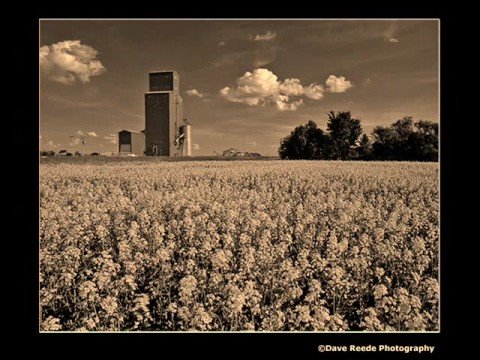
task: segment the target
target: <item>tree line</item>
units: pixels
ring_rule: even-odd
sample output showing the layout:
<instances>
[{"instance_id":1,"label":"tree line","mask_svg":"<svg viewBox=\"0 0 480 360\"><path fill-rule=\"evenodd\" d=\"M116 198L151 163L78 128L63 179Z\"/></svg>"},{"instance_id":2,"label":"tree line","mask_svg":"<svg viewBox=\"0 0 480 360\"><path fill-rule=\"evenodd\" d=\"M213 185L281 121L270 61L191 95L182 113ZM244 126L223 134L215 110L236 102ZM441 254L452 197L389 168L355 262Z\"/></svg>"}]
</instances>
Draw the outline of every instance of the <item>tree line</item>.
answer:
<instances>
[{"instance_id":1,"label":"tree line","mask_svg":"<svg viewBox=\"0 0 480 360\"><path fill-rule=\"evenodd\" d=\"M422 120L414 122L412 117L405 117L388 126L376 126L370 136L363 132L360 120L352 117L350 112L337 112L331 111L328 115L327 131L320 129L312 119L305 125L297 126L289 135L282 139L278 151L281 159L366 160L422 161L438 161L438 123Z\"/></svg>"},{"instance_id":2,"label":"tree line","mask_svg":"<svg viewBox=\"0 0 480 360\"><path fill-rule=\"evenodd\" d=\"M54 152L56 151L50 150L46 150L44 151L40 151L40 156L44 157L63 156L83 156L83 154L76 150L74 154L67 152L67 150L61 150L57 153ZM99 155L98 151L93 153L91 153L90 156L95 156ZM84 154L87 155L89 154Z\"/></svg>"}]
</instances>

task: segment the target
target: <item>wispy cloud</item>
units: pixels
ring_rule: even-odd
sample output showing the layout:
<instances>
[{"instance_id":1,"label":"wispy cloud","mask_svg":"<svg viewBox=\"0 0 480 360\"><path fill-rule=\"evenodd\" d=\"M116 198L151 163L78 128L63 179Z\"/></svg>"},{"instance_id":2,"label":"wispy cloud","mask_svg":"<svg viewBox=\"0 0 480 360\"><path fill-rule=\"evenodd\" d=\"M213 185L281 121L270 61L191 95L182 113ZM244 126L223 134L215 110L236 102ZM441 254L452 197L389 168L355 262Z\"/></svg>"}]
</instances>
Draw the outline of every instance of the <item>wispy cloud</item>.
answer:
<instances>
[{"instance_id":1,"label":"wispy cloud","mask_svg":"<svg viewBox=\"0 0 480 360\"><path fill-rule=\"evenodd\" d=\"M258 34L254 37L254 41L271 41L275 40L276 36L276 33L274 32L269 31L263 34Z\"/></svg>"},{"instance_id":2,"label":"wispy cloud","mask_svg":"<svg viewBox=\"0 0 480 360\"><path fill-rule=\"evenodd\" d=\"M396 36L398 25L396 21L392 21L394 22L390 22L388 28L384 31L383 36L383 37L386 42L393 43L399 43L399 41L397 37Z\"/></svg>"},{"instance_id":3,"label":"wispy cloud","mask_svg":"<svg viewBox=\"0 0 480 360\"><path fill-rule=\"evenodd\" d=\"M261 67L271 63L277 58L277 47L275 43L262 41L263 42L255 42L255 44L248 49L231 52L222 54L211 63L211 69L215 69L220 67L233 65L238 66L252 66L255 68Z\"/></svg>"},{"instance_id":4,"label":"wispy cloud","mask_svg":"<svg viewBox=\"0 0 480 360\"><path fill-rule=\"evenodd\" d=\"M261 67L267 65L271 63L276 59L277 51L276 46L269 43L261 43L258 48L254 50L253 57L253 66L256 68Z\"/></svg>"},{"instance_id":5,"label":"wispy cloud","mask_svg":"<svg viewBox=\"0 0 480 360\"><path fill-rule=\"evenodd\" d=\"M110 133L109 135L105 136L104 135L104 139L108 141L109 143L113 144L117 144L118 140L117 139L117 134L115 133Z\"/></svg>"},{"instance_id":6,"label":"wispy cloud","mask_svg":"<svg viewBox=\"0 0 480 360\"><path fill-rule=\"evenodd\" d=\"M225 54L223 54L214 60L211 65L211 68L215 69L216 68L222 67L228 65L237 64L242 61L244 61L250 56L251 52L252 51L239 51L237 52L233 52Z\"/></svg>"},{"instance_id":7,"label":"wispy cloud","mask_svg":"<svg viewBox=\"0 0 480 360\"><path fill-rule=\"evenodd\" d=\"M188 96L197 97L202 99L208 96L207 95L207 94L199 92L197 89L189 89L191 90L187 90L186 93Z\"/></svg>"},{"instance_id":8,"label":"wispy cloud","mask_svg":"<svg viewBox=\"0 0 480 360\"><path fill-rule=\"evenodd\" d=\"M63 145L59 143L55 143L53 140L49 140L47 143L47 145L50 149L54 149L58 148Z\"/></svg>"},{"instance_id":9,"label":"wispy cloud","mask_svg":"<svg viewBox=\"0 0 480 360\"><path fill-rule=\"evenodd\" d=\"M45 94L45 99L56 103L59 105L63 105L64 107L83 108L95 108L109 106L105 101L85 101L75 100L69 99L65 97L56 95ZM44 96L43 93L42 96Z\"/></svg>"},{"instance_id":10,"label":"wispy cloud","mask_svg":"<svg viewBox=\"0 0 480 360\"><path fill-rule=\"evenodd\" d=\"M108 109L114 112L118 112L125 115L137 118L143 118L143 115L127 110L121 107L116 104L112 104L104 100L100 101L88 101L74 100L66 98L62 96L45 94L45 99L54 102L67 108L97 108Z\"/></svg>"},{"instance_id":11,"label":"wispy cloud","mask_svg":"<svg viewBox=\"0 0 480 360\"><path fill-rule=\"evenodd\" d=\"M77 80L83 83L89 83L91 77L103 74L106 70L102 63L97 59L98 51L86 44L81 44L81 40L68 40L50 45L42 46L39 53L41 70L47 79L67 85L74 84Z\"/></svg>"},{"instance_id":12,"label":"wispy cloud","mask_svg":"<svg viewBox=\"0 0 480 360\"><path fill-rule=\"evenodd\" d=\"M80 144L81 142L82 141L78 138L73 138L69 144L71 146L75 146Z\"/></svg>"}]
</instances>

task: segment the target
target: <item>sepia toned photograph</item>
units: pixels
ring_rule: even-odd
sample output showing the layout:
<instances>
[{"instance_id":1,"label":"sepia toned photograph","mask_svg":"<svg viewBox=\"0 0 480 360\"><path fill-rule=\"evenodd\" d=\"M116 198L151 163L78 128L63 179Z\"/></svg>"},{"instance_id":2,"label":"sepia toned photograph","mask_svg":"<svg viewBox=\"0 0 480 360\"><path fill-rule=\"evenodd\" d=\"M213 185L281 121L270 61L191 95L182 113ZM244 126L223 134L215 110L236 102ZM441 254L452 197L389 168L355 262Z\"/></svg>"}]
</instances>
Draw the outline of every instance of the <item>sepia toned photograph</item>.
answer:
<instances>
[{"instance_id":1,"label":"sepia toned photograph","mask_svg":"<svg viewBox=\"0 0 480 360\"><path fill-rule=\"evenodd\" d=\"M39 19L39 264L39 332L260 332L440 332L440 274L439 257L440 175L439 138L440 116L440 21L435 19Z\"/></svg>"}]
</instances>

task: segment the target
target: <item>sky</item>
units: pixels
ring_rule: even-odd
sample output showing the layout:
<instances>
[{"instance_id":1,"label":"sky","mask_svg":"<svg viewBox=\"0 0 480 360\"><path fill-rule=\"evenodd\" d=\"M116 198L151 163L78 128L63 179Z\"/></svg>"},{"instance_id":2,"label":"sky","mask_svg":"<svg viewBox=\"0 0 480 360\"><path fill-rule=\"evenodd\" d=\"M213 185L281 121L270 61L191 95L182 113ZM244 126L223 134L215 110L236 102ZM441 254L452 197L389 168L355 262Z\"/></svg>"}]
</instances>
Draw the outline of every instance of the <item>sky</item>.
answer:
<instances>
[{"instance_id":1,"label":"sky","mask_svg":"<svg viewBox=\"0 0 480 360\"><path fill-rule=\"evenodd\" d=\"M297 126L312 120L325 130L328 111L351 111L353 117L360 119L364 132L370 134L375 126L386 126L405 116L439 122L438 69L439 33L437 20L41 20L39 46L40 98L40 146L42 150L93 152L118 151L116 135L122 129L143 130L145 122L144 93L148 91L148 72L167 69L178 71L180 78L180 91L184 101L184 114L192 126L193 155L212 155L231 147L267 155L276 155L280 141ZM87 140L85 145L70 136L85 136Z\"/></svg>"}]
</instances>

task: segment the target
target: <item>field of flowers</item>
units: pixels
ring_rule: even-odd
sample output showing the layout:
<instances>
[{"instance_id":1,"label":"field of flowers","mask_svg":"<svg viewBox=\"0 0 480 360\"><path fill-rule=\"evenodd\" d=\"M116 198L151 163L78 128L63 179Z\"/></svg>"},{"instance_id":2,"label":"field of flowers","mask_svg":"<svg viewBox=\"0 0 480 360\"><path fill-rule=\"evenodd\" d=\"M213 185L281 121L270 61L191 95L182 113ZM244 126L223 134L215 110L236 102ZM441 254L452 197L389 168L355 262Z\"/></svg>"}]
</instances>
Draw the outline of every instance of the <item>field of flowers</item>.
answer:
<instances>
[{"instance_id":1,"label":"field of flowers","mask_svg":"<svg viewBox=\"0 0 480 360\"><path fill-rule=\"evenodd\" d=\"M365 330L370 331L413 331L438 330L439 274L438 262L439 238L438 220L439 208L438 164L426 163L268 161L215 162L195 162L72 164L41 164L40 169L40 301L42 330L109 331L124 330L313 331Z\"/></svg>"}]
</instances>

